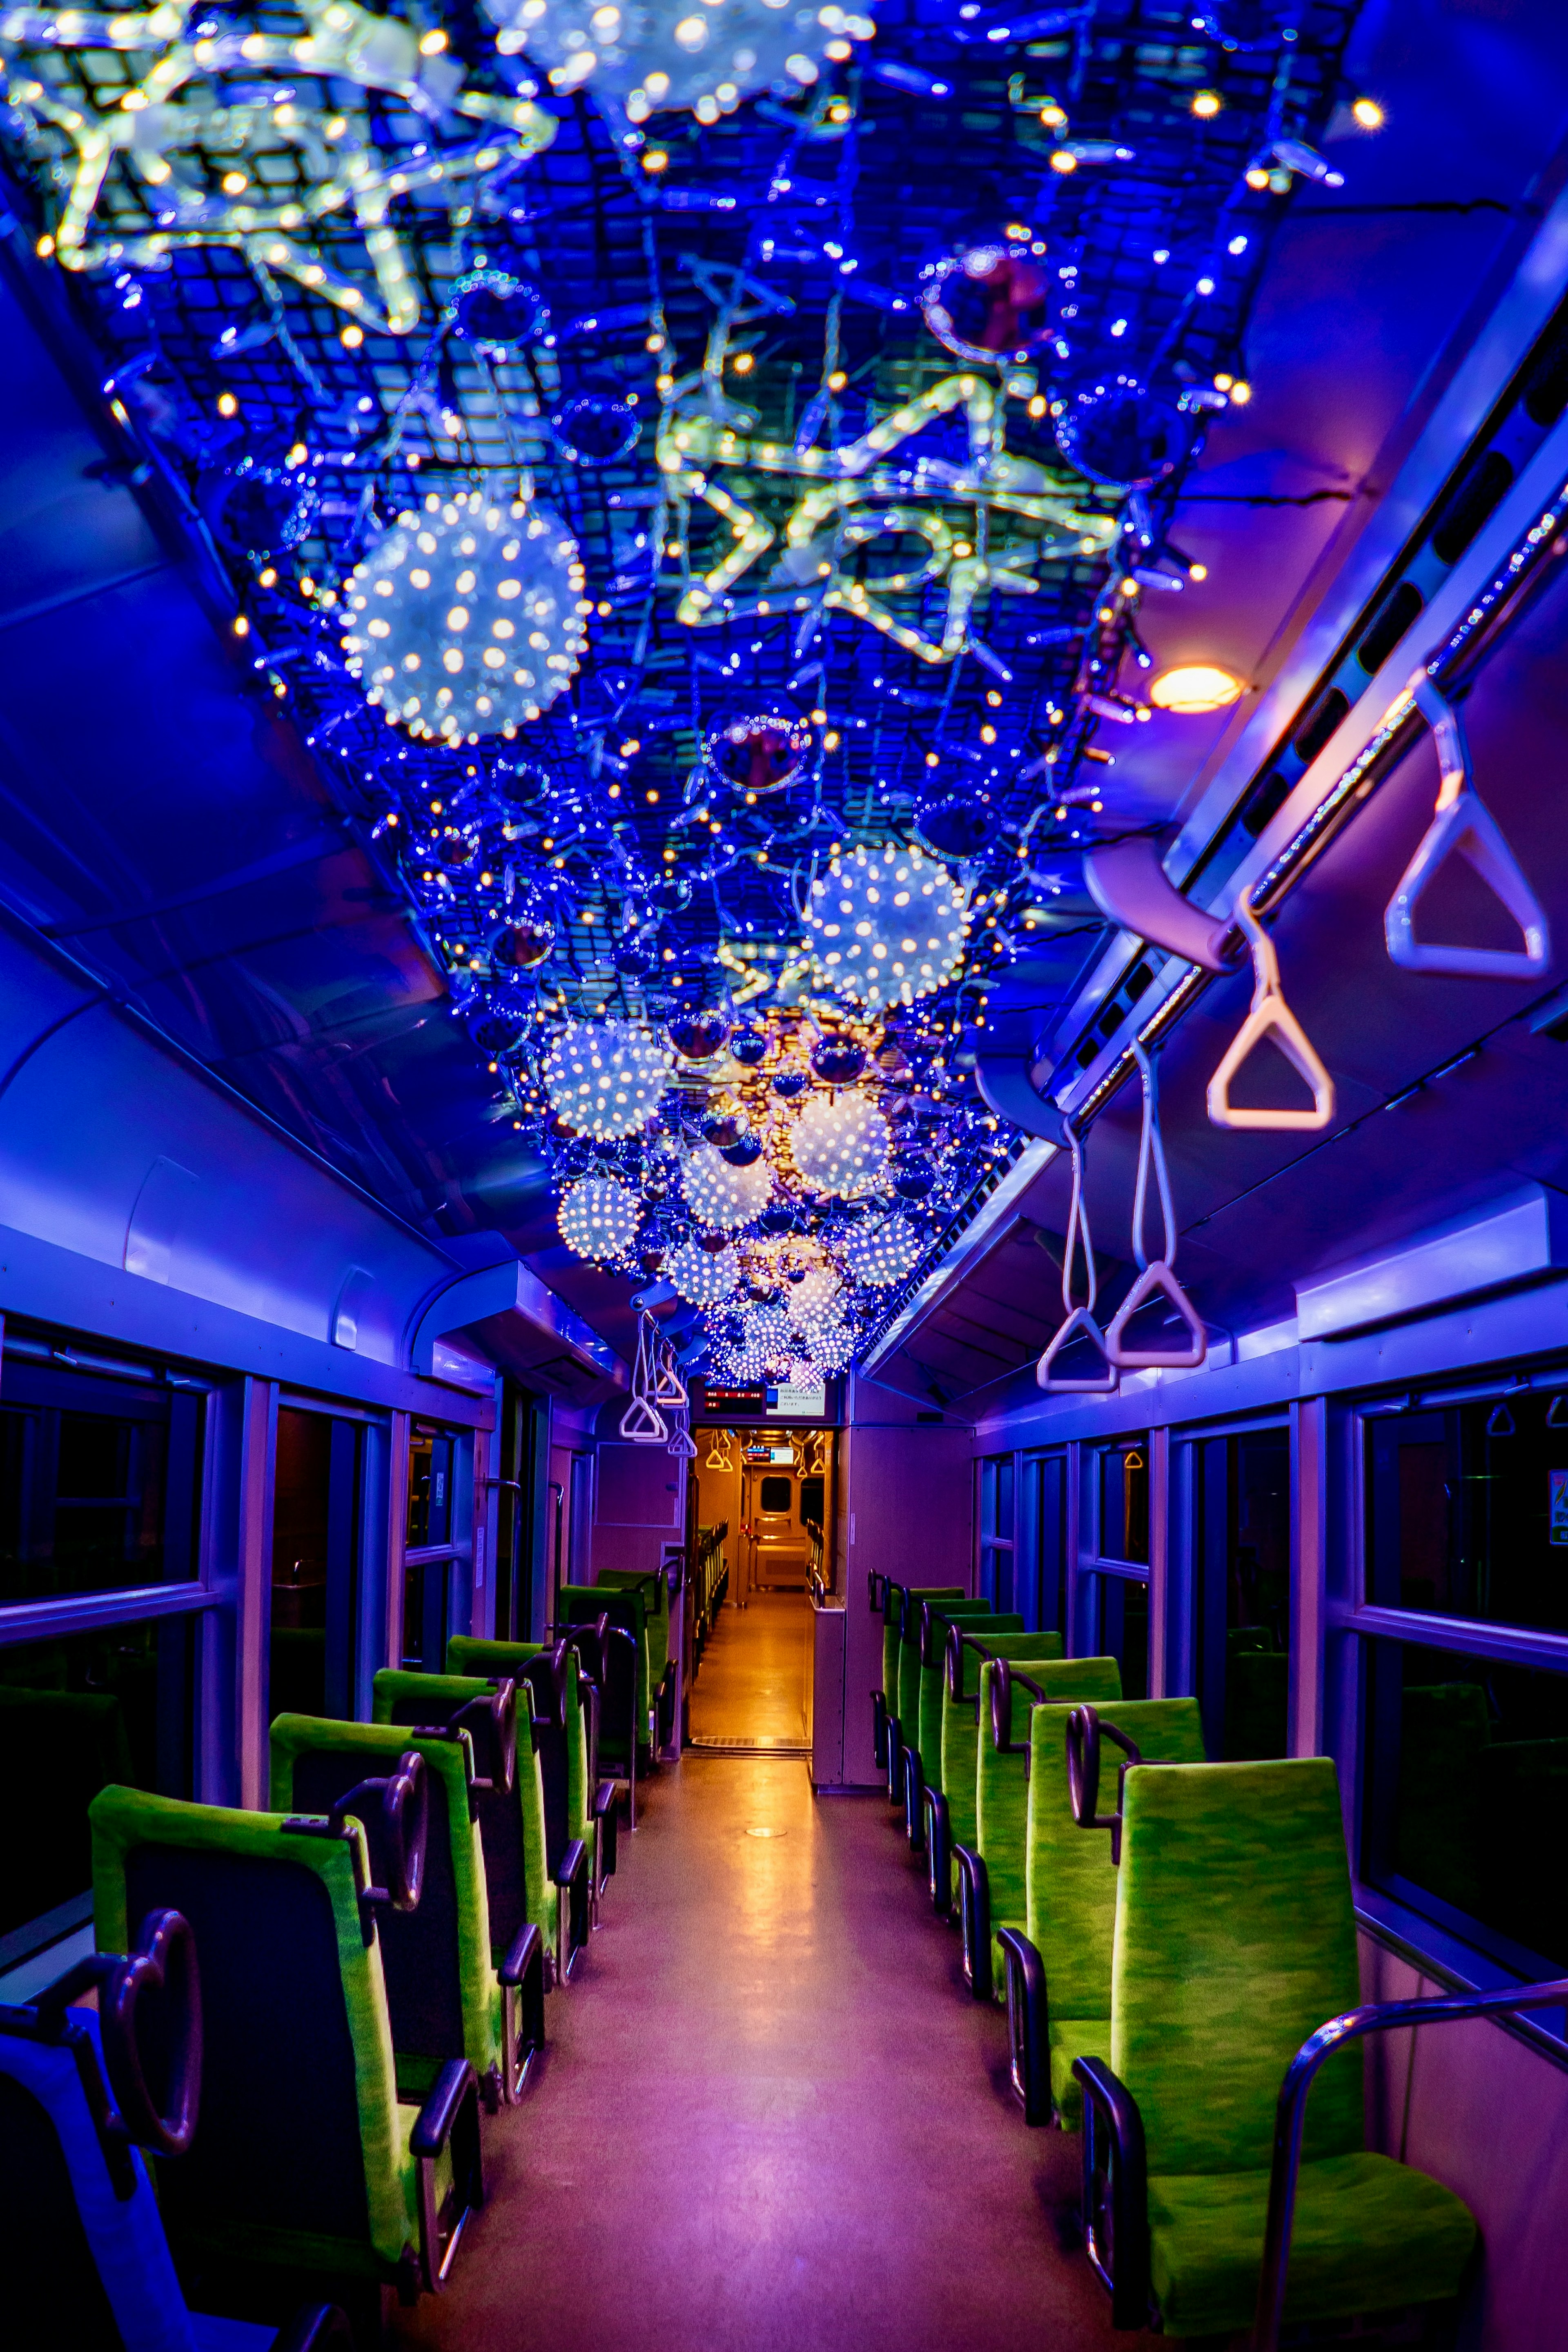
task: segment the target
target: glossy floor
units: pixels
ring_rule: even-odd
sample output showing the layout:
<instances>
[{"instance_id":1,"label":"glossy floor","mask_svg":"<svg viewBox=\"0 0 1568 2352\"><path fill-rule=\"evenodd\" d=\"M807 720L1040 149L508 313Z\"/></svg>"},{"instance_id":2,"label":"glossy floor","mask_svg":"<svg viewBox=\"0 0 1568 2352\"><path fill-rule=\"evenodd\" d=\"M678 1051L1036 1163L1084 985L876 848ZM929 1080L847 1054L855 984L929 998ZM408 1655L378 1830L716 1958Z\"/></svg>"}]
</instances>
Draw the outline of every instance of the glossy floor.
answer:
<instances>
[{"instance_id":1,"label":"glossy floor","mask_svg":"<svg viewBox=\"0 0 1568 2352\"><path fill-rule=\"evenodd\" d=\"M767 1748L793 1748L809 1744L809 1697L814 1614L805 1593L752 1591L744 1610L727 1604L720 1612L705 1648L690 1702L688 1737L697 1743L712 1742Z\"/></svg>"},{"instance_id":2,"label":"glossy floor","mask_svg":"<svg viewBox=\"0 0 1568 2352\"><path fill-rule=\"evenodd\" d=\"M814 1801L802 1762L700 1757L660 1771L575 1984L550 2000L552 2047L521 2107L487 2129L490 2203L474 2224L446 2294L400 2319L401 2342L454 2352L1068 2352L1149 2342L1110 2334L1107 2300L1080 2253L1061 2251L1057 2217L1076 2200L1078 2141L1025 2129L1005 2089L1004 2017L960 1997L956 1936L932 1919L921 1882L879 1798Z\"/></svg>"}]
</instances>

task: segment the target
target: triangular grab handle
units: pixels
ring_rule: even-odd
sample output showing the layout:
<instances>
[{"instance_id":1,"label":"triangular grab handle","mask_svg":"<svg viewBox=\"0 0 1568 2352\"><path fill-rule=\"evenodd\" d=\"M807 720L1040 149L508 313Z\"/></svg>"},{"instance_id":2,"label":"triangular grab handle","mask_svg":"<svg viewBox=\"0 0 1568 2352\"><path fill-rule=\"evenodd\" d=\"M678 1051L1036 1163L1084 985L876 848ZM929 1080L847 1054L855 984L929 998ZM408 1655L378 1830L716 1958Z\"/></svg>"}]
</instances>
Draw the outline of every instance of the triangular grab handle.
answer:
<instances>
[{"instance_id":1,"label":"triangular grab handle","mask_svg":"<svg viewBox=\"0 0 1568 2352\"><path fill-rule=\"evenodd\" d=\"M1282 995L1277 956L1244 891L1236 903L1235 915L1253 951L1256 987L1251 1006L1241 1028L1210 1078L1205 1100L1211 1123L1226 1129L1295 1131L1321 1129L1329 1124L1336 1111L1334 1082ZM1268 1036L1313 1093L1312 1109L1243 1108L1231 1105L1229 1090L1237 1074L1258 1043Z\"/></svg>"},{"instance_id":2,"label":"triangular grab handle","mask_svg":"<svg viewBox=\"0 0 1568 2352\"><path fill-rule=\"evenodd\" d=\"M650 1399L643 1395L635 1395L621 1417L618 1429L622 1437L635 1442L665 1444L669 1434L668 1424Z\"/></svg>"},{"instance_id":3,"label":"triangular grab handle","mask_svg":"<svg viewBox=\"0 0 1568 2352\"><path fill-rule=\"evenodd\" d=\"M1442 780L1433 819L1385 909L1385 937L1390 959L1403 969L1428 973L1526 980L1539 975L1551 962L1549 921L1495 819L1475 790L1468 745L1459 714L1444 698L1423 669L1411 683L1412 698L1433 730ZM1415 936L1415 918L1423 895L1448 856L1462 856L1518 925L1524 946L1512 950L1423 942Z\"/></svg>"},{"instance_id":4,"label":"triangular grab handle","mask_svg":"<svg viewBox=\"0 0 1568 2352\"><path fill-rule=\"evenodd\" d=\"M1115 1391L1119 1384L1119 1372L1109 1358L1105 1338L1088 1307L1074 1307L1051 1339L1037 1363L1037 1384L1049 1393L1108 1394ZM1076 1336L1087 1338L1105 1360L1105 1372L1087 1377L1063 1377L1053 1371L1056 1359Z\"/></svg>"},{"instance_id":5,"label":"triangular grab handle","mask_svg":"<svg viewBox=\"0 0 1568 2352\"><path fill-rule=\"evenodd\" d=\"M1164 1260L1154 1260L1141 1273L1106 1332L1104 1345L1108 1361L1120 1369L1194 1369L1205 1361L1206 1355L1206 1330L1173 1269ZM1124 1336L1133 1317L1156 1294L1164 1297L1184 1326L1189 1336L1185 1349L1156 1346L1142 1349L1127 1347Z\"/></svg>"}]
</instances>

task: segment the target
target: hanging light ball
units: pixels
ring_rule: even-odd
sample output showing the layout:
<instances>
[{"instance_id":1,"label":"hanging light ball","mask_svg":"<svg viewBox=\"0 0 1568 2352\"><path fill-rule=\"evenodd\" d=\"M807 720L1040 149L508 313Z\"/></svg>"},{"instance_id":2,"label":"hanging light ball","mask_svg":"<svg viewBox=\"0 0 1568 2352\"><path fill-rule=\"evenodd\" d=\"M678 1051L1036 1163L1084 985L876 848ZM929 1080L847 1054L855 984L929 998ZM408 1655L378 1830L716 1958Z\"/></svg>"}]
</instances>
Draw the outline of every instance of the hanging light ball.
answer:
<instances>
[{"instance_id":1,"label":"hanging light ball","mask_svg":"<svg viewBox=\"0 0 1568 2352\"><path fill-rule=\"evenodd\" d=\"M811 752L811 729L797 714L783 709L736 715L710 730L703 750L710 771L737 791L763 796L784 789L798 777Z\"/></svg>"},{"instance_id":2,"label":"hanging light ball","mask_svg":"<svg viewBox=\"0 0 1568 2352\"><path fill-rule=\"evenodd\" d=\"M581 1258L598 1263L612 1263L625 1256L634 1245L643 1215L637 1197L630 1187L616 1179L589 1177L577 1181L563 1194L556 1221L566 1244Z\"/></svg>"},{"instance_id":3,"label":"hanging light ball","mask_svg":"<svg viewBox=\"0 0 1568 2352\"><path fill-rule=\"evenodd\" d=\"M897 1003L908 1003L938 989L951 977L962 960L969 894L941 864L929 861L921 851L889 842L879 847L863 845L834 858L826 873L812 883L806 915L814 973L823 986L875 1012Z\"/></svg>"},{"instance_id":4,"label":"hanging light ball","mask_svg":"<svg viewBox=\"0 0 1568 2352\"><path fill-rule=\"evenodd\" d=\"M763 1157L763 1148L761 1139L753 1133L747 1133L737 1137L732 1142L721 1147L721 1156L730 1166L740 1169L749 1168Z\"/></svg>"},{"instance_id":5,"label":"hanging light ball","mask_svg":"<svg viewBox=\"0 0 1568 2352\"><path fill-rule=\"evenodd\" d=\"M763 1379L769 1368L766 1348L742 1332L715 1350L714 1366L720 1379L740 1386Z\"/></svg>"},{"instance_id":6,"label":"hanging light ball","mask_svg":"<svg viewBox=\"0 0 1568 2352\"><path fill-rule=\"evenodd\" d=\"M743 1319L743 1345L749 1353L761 1356L764 1370L779 1373L786 1371L794 1351L793 1326L789 1311L781 1306L764 1306L749 1308Z\"/></svg>"},{"instance_id":7,"label":"hanging light ball","mask_svg":"<svg viewBox=\"0 0 1568 2352\"><path fill-rule=\"evenodd\" d=\"M1204 426L1201 414L1185 412L1149 390L1137 376L1122 372L1092 379L1074 393L1055 425L1056 441L1064 457L1091 482L1118 488L1147 488L1169 478L1193 456Z\"/></svg>"},{"instance_id":8,"label":"hanging light ball","mask_svg":"<svg viewBox=\"0 0 1568 2352\"><path fill-rule=\"evenodd\" d=\"M605 1139L618 1139L645 1129L656 1113L668 1084L668 1057L647 1032L626 1021L573 1022L561 1033L546 1057L543 1075L546 1095L553 1109L567 1129Z\"/></svg>"},{"instance_id":9,"label":"hanging light ball","mask_svg":"<svg viewBox=\"0 0 1568 2352\"><path fill-rule=\"evenodd\" d=\"M884 1165L889 1142L887 1122L876 1107L853 1094L808 1102L790 1129L790 1147L798 1173L816 1192L851 1197L868 1188Z\"/></svg>"},{"instance_id":10,"label":"hanging light ball","mask_svg":"<svg viewBox=\"0 0 1568 2352\"><path fill-rule=\"evenodd\" d=\"M899 1167L892 1179L892 1189L900 1198L917 1202L928 1195L932 1187L933 1178L929 1169L917 1163Z\"/></svg>"},{"instance_id":11,"label":"hanging light ball","mask_svg":"<svg viewBox=\"0 0 1568 2352\"><path fill-rule=\"evenodd\" d=\"M733 1057L744 1066L754 1067L761 1064L767 1055L769 1042L765 1034L753 1031L748 1030L737 1033L730 1041L730 1049Z\"/></svg>"},{"instance_id":12,"label":"hanging light ball","mask_svg":"<svg viewBox=\"0 0 1568 2352\"><path fill-rule=\"evenodd\" d=\"M949 793L918 802L914 813L914 827L921 842L935 854L963 861L975 856L991 843L999 829L1000 819L987 794L974 788L962 787Z\"/></svg>"},{"instance_id":13,"label":"hanging light ball","mask_svg":"<svg viewBox=\"0 0 1568 2352\"><path fill-rule=\"evenodd\" d=\"M1029 250L1031 239L1001 235L974 240L922 272L921 305L926 325L942 345L962 359L980 363L1001 361L1022 364L1043 351L1055 340L1048 311L1049 280L1041 260Z\"/></svg>"},{"instance_id":14,"label":"hanging light ball","mask_svg":"<svg viewBox=\"0 0 1568 2352\"><path fill-rule=\"evenodd\" d=\"M649 971L656 961L656 951L652 946L638 939L631 938L623 940L614 950L613 959L614 967L617 973L626 978L640 978Z\"/></svg>"},{"instance_id":15,"label":"hanging light ball","mask_svg":"<svg viewBox=\"0 0 1568 2352\"><path fill-rule=\"evenodd\" d=\"M446 498L431 491L419 510L406 509L350 576L348 627L342 640L351 673L362 683L368 701L418 737L458 741L512 732L551 706L577 670L587 639L579 610L584 578L575 542L553 513L520 500L496 504L479 490Z\"/></svg>"},{"instance_id":16,"label":"hanging light ball","mask_svg":"<svg viewBox=\"0 0 1568 2352\"><path fill-rule=\"evenodd\" d=\"M772 1091L785 1100L792 1099L801 1094L810 1083L806 1073L796 1071L785 1071L774 1076L772 1082Z\"/></svg>"},{"instance_id":17,"label":"hanging light ball","mask_svg":"<svg viewBox=\"0 0 1568 2352\"><path fill-rule=\"evenodd\" d=\"M690 1008L678 1012L667 1024L666 1034L676 1053L684 1060L708 1061L721 1049L729 1034L730 1024L723 1013L714 1009Z\"/></svg>"},{"instance_id":18,"label":"hanging light ball","mask_svg":"<svg viewBox=\"0 0 1568 2352\"><path fill-rule=\"evenodd\" d=\"M857 1337L853 1328L838 1311L831 1308L807 1317L801 1325L801 1336L814 1367L818 1372L830 1373L847 1369L853 1360Z\"/></svg>"},{"instance_id":19,"label":"hanging light ball","mask_svg":"<svg viewBox=\"0 0 1568 2352\"><path fill-rule=\"evenodd\" d=\"M466 1025L470 1038L482 1052L493 1058L513 1051L521 1045L528 1030L524 1016L506 1007L482 1002L468 1013Z\"/></svg>"},{"instance_id":20,"label":"hanging light ball","mask_svg":"<svg viewBox=\"0 0 1568 2352\"><path fill-rule=\"evenodd\" d=\"M524 47L559 95L593 84L599 97L617 100L634 126L659 110L689 110L705 124L732 111L742 100L774 85L785 95L817 84L824 58L849 53L840 44L870 39L875 28L869 16L843 11L768 5L766 0L719 0L687 13L684 4L663 9L645 0L607 0L607 5L591 5L588 0L485 0L486 12L502 30L498 46L504 51Z\"/></svg>"},{"instance_id":21,"label":"hanging light ball","mask_svg":"<svg viewBox=\"0 0 1568 2352\"><path fill-rule=\"evenodd\" d=\"M820 1314L842 1289L842 1278L837 1269L825 1259L805 1268L792 1271L791 1307L798 1321Z\"/></svg>"},{"instance_id":22,"label":"hanging light ball","mask_svg":"<svg viewBox=\"0 0 1568 2352\"><path fill-rule=\"evenodd\" d=\"M856 1280L872 1287L888 1287L913 1270L924 1252L925 1243L918 1229L896 1213L871 1223L854 1227L840 1247L845 1268Z\"/></svg>"},{"instance_id":23,"label":"hanging light ball","mask_svg":"<svg viewBox=\"0 0 1568 2352\"><path fill-rule=\"evenodd\" d=\"M724 1245L716 1254L689 1240L673 1252L666 1262L665 1275L680 1297L691 1305L701 1308L719 1305L732 1295L739 1279L739 1266L733 1246Z\"/></svg>"},{"instance_id":24,"label":"hanging light ball","mask_svg":"<svg viewBox=\"0 0 1568 2352\"><path fill-rule=\"evenodd\" d=\"M811 1066L817 1077L834 1086L848 1085L858 1079L866 1066L867 1055L865 1049L850 1039L830 1036L822 1038L811 1053Z\"/></svg>"},{"instance_id":25,"label":"hanging light ball","mask_svg":"<svg viewBox=\"0 0 1568 2352\"><path fill-rule=\"evenodd\" d=\"M627 454L637 441L641 428L636 411L621 401L603 393L587 393L568 400L551 420L555 442L568 460L580 466L599 467Z\"/></svg>"},{"instance_id":26,"label":"hanging light ball","mask_svg":"<svg viewBox=\"0 0 1568 2352\"><path fill-rule=\"evenodd\" d=\"M688 1156L682 1178L682 1192L689 1207L702 1224L721 1231L734 1231L752 1222L766 1205L772 1192L772 1175L765 1160L747 1168L733 1168L710 1146L703 1146Z\"/></svg>"},{"instance_id":27,"label":"hanging light ball","mask_svg":"<svg viewBox=\"0 0 1568 2352\"><path fill-rule=\"evenodd\" d=\"M743 1121L738 1113L729 1113L713 1117L703 1123L701 1130L704 1140L721 1151L737 1142L743 1130Z\"/></svg>"},{"instance_id":28,"label":"hanging light ball","mask_svg":"<svg viewBox=\"0 0 1568 2352\"><path fill-rule=\"evenodd\" d=\"M514 909L489 937L486 950L492 974L503 982L536 969L549 955L556 941L555 922L542 908Z\"/></svg>"},{"instance_id":29,"label":"hanging light ball","mask_svg":"<svg viewBox=\"0 0 1568 2352\"><path fill-rule=\"evenodd\" d=\"M542 295L535 288L501 268L486 268L471 271L454 284L448 314L456 335L485 357L498 362L512 358L549 329L550 314Z\"/></svg>"}]
</instances>

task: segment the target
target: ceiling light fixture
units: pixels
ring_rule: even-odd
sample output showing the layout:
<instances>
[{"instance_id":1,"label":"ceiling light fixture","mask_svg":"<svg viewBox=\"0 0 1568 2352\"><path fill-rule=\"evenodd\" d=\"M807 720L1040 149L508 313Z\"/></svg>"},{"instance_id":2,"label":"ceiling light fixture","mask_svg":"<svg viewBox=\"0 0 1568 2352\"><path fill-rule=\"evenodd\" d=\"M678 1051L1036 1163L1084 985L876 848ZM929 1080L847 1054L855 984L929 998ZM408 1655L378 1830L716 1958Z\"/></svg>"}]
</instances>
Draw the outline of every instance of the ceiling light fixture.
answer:
<instances>
[{"instance_id":1,"label":"ceiling light fixture","mask_svg":"<svg viewBox=\"0 0 1568 2352\"><path fill-rule=\"evenodd\" d=\"M1209 663L1191 663L1178 666L1162 673L1151 685L1148 698L1156 707L1178 715L1205 715L1226 708L1244 693L1244 682L1220 665Z\"/></svg>"}]
</instances>

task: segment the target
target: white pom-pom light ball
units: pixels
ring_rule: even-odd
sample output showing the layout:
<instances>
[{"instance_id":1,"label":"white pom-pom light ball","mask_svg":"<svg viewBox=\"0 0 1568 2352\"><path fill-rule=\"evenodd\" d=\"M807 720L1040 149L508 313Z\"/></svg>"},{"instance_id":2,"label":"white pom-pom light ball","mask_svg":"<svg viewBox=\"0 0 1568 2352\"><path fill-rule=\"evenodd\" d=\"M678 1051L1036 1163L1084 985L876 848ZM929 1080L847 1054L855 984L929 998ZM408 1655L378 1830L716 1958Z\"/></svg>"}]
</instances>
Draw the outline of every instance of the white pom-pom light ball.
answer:
<instances>
[{"instance_id":1,"label":"white pom-pom light ball","mask_svg":"<svg viewBox=\"0 0 1568 2352\"><path fill-rule=\"evenodd\" d=\"M931 861L919 849L889 843L879 848L863 846L834 859L826 873L813 882L805 917L815 977L828 990L875 1013L927 995L950 980L963 959L968 894L940 862Z\"/></svg>"},{"instance_id":2,"label":"white pom-pom light ball","mask_svg":"<svg viewBox=\"0 0 1568 2352\"><path fill-rule=\"evenodd\" d=\"M447 498L431 492L420 509L406 509L350 575L343 648L369 701L417 736L458 742L497 734L510 736L552 704L578 669L587 636L580 610L584 577L576 543L556 515L521 500L495 501L479 490Z\"/></svg>"},{"instance_id":3,"label":"white pom-pom light ball","mask_svg":"<svg viewBox=\"0 0 1568 2352\"><path fill-rule=\"evenodd\" d=\"M734 1250L728 1247L716 1253L705 1250L693 1241L682 1243L666 1261L663 1272L679 1297L690 1305L704 1307L718 1305L731 1296L739 1282L739 1267Z\"/></svg>"},{"instance_id":4,"label":"white pom-pom light ball","mask_svg":"<svg viewBox=\"0 0 1568 2352\"><path fill-rule=\"evenodd\" d=\"M498 45L504 52L524 47L560 94L591 84L601 96L618 100L631 122L643 122L657 110L687 109L709 124L770 84L793 93L818 82L822 60L849 58L854 42L870 39L875 30L870 16L784 0L678 0L665 6L645 0L485 0L487 12L502 29Z\"/></svg>"},{"instance_id":5,"label":"white pom-pom light ball","mask_svg":"<svg viewBox=\"0 0 1568 2352\"><path fill-rule=\"evenodd\" d=\"M604 1263L617 1260L633 1246L641 1223L641 1209L637 1195L627 1185L615 1179L586 1178L575 1182L563 1193L558 1211L558 1225L563 1239L576 1255L586 1260Z\"/></svg>"},{"instance_id":6,"label":"white pom-pom light ball","mask_svg":"<svg viewBox=\"0 0 1568 2352\"><path fill-rule=\"evenodd\" d=\"M925 1247L921 1233L904 1218L894 1213L872 1224L855 1228L843 1244L841 1253L847 1271L858 1282L873 1287L888 1287L913 1270Z\"/></svg>"},{"instance_id":7,"label":"white pom-pom light ball","mask_svg":"<svg viewBox=\"0 0 1568 2352\"><path fill-rule=\"evenodd\" d=\"M668 1055L647 1031L631 1023L614 1021L604 1023L572 1023L560 1034L546 1057L543 1075L546 1096L558 1117L572 1129L605 1139L618 1139L642 1130L656 1114L668 1085Z\"/></svg>"},{"instance_id":8,"label":"white pom-pom light ball","mask_svg":"<svg viewBox=\"0 0 1568 2352\"><path fill-rule=\"evenodd\" d=\"M704 1146L689 1155L682 1176L682 1192L689 1207L703 1225L716 1231L735 1231L751 1223L767 1204L772 1192L772 1176L765 1158L742 1168L732 1167L712 1146Z\"/></svg>"},{"instance_id":9,"label":"white pom-pom light ball","mask_svg":"<svg viewBox=\"0 0 1568 2352\"><path fill-rule=\"evenodd\" d=\"M808 1102L790 1129L790 1147L796 1169L808 1185L821 1193L850 1196L870 1186L885 1164L889 1140L887 1122L876 1107L857 1094L847 1093Z\"/></svg>"}]
</instances>

